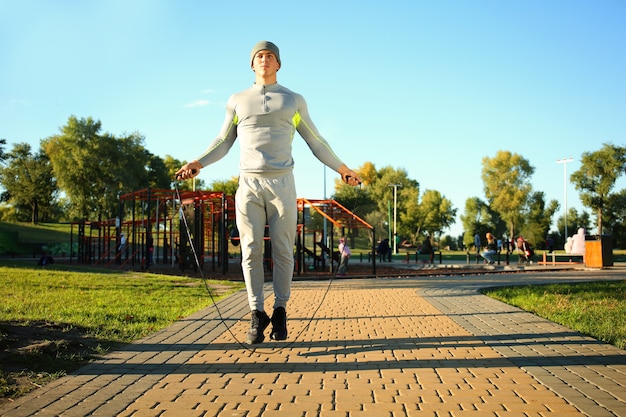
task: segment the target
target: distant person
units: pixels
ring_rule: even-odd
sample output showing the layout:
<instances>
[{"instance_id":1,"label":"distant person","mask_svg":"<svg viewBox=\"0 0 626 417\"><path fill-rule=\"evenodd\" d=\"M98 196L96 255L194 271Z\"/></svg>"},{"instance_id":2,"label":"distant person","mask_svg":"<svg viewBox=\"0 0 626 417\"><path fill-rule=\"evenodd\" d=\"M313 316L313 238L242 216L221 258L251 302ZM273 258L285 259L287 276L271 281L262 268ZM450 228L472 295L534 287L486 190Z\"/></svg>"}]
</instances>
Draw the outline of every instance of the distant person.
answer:
<instances>
[{"instance_id":1,"label":"distant person","mask_svg":"<svg viewBox=\"0 0 626 417\"><path fill-rule=\"evenodd\" d=\"M586 246L585 241L585 229L581 227L578 229L577 234L572 236L572 248L571 252L575 254L585 254L585 250Z\"/></svg>"},{"instance_id":2,"label":"distant person","mask_svg":"<svg viewBox=\"0 0 626 417\"><path fill-rule=\"evenodd\" d=\"M163 244L163 263L166 264L168 263L168 259L170 251L170 247L168 243L167 237L164 237Z\"/></svg>"},{"instance_id":3,"label":"distant person","mask_svg":"<svg viewBox=\"0 0 626 417\"><path fill-rule=\"evenodd\" d=\"M51 256L44 253L40 258L38 262L38 265L41 266L45 266L49 264L53 264L54 262L54 260Z\"/></svg>"},{"instance_id":4,"label":"distant person","mask_svg":"<svg viewBox=\"0 0 626 417\"><path fill-rule=\"evenodd\" d=\"M521 235L517 238L517 248L519 257L518 260L518 265L523 263L527 264L531 263L532 258L534 255L534 250L529 242Z\"/></svg>"},{"instance_id":5,"label":"distant person","mask_svg":"<svg viewBox=\"0 0 626 417\"><path fill-rule=\"evenodd\" d=\"M381 262L386 260L390 262L391 262L391 248L389 242L390 242L388 238L384 238L379 244L377 248L377 251L380 257Z\"/></svg>"},{"instance_id":6,"label":"distant person","mask_svg":"<svg viewBox=\"0 0 626 417\"><path fill-rule=\"evenodd\" d=\"M435 262L434 261L434 249L433 247L429 236L426 236L419 250L419 254L429 255L428 261L431 263Z\"/></svg>"},{"instance_id":7,"label":"distant person","mask_svg":"<svg viewBox=\"0 0 626 417\"><path fill-rule=\"evenodd\" d=\"M348 245L345 241L345 238L342 237L338 246L339 254L340 252L340 264L338 268L337 275L340 276L344 276L347 270L349 259L351 257L351 253L350 249Z\"/></svg>"},{"instance_id":8,"label":"distant person","mask_svg":"<svg viewBox=\"0 0 626 417\"><path fill-rule=\"evenodd\" d=\"M486 263L490 264L490 265L495 263L494 257L496 256L497 252L497 241L494 235L489 232L486 234L487 244L485 250L481 252L481 256L485 259Z\"/></svg>"},{"instance_id":9,"label":"distant person","mask_svg":"<svg viewBox=\"0 0 626 417\"><path fill-rule=\"evenodd\" d=\"M474 235L473 242L474 246L476 255L476 263L478 263L479 255L480 257L481 245L481 239L479 234L478 232Z\"/></svg>"},{"instance_id":10,"label":"distant person","mask_svg":"<svg viewBox=\"0 0 626 417\"><path fill-rule=\"evenodd\" d=\"M120 261L122 257L124 252L126 249L127 239L125 234L123 232L120 237L120 244L118 248L118 258Z\"/></svg>"},{"instance_id":11,"label":"distant person","mask_svg":"<svg viewBox=\"0 0 626 417\"><path fill-rule=\"evenodd\" d=\"M149 237L147 241L147 258L146 269L148 269L154 263L153 259L154 251L154 241L152 237Z\"/></svg>"},{"instance_id":12,"label":"distant person","mask_svg":"<svg viewBox=\"0 0 626 417\"><path fill-rule=\"evenodd\" d=\"M502 245L501 250L502 251L506 252L507 254L510 253L511 249L510 245L511 243L510 239L507 238L502 241Z\"/></svg>"},{"instance_id":13,"label":"distant person","mask_svg":"<svg viewBox=\"0 0 626 417\"><path fill-rule=\"evenodd\" d=\"M433 250L431 242L429 237L426 237L424 240L422 245L420 249L420 253L423 254L431 254Z\"/></svg>"},{"instance_id":14,"label":"distant person","mask_svg":"<svg viewBox=\"0 0 626 417\"><path fill-rule=\"evenodd\" d=\"M279 48L273 42L261 41L254 45L250 54L250 66L255 75L255 82L253 86L230 97L227 103L225 120L218 135L199 158L182 166L176 173L177 177L185 179L197 176L201 169L224 158L238 138L240 143L239 183L235 198L236 224L240 236L243 272L251 315L251 324L245 340L252 345L264 341L264 332L271 322L273 327L270 336L274 340L285 340L287 336L287 321L286 306L290 297L294 266L294 246L297 228L297 197L293 172L292 143L296 130L304 140L315 156L325 165L339 173L344 183L355 186L361 183L359 175L343 163L335 154L328 143L318 131L309 114L307 104L302 96L277 83L277 73L282 66ZM271 319L265 311L264 296L263 239L267 223L272 246L274 309Z\"/></svg>"},{"instance_id":15,"label":"distant person","mask_svg":"<svg viewBox=\"0 0 626 417\"><path fill-rule=\"evenodd\" d=\"M525 243L526 241L522 234L517 238L516 243L516 247L518 252L523 252L525 249Z\"/></svg>"}]
</instances>

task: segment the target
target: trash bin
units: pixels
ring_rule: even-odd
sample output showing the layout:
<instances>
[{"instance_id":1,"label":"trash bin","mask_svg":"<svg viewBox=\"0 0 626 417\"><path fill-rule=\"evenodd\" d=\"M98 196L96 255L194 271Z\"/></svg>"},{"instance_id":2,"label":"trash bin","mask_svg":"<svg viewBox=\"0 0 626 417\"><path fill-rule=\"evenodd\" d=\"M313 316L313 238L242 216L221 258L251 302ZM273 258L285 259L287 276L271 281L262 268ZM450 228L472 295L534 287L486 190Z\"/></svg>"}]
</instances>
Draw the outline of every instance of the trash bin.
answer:
<instances>
[{"instance_id":1,"label":"trash bin","mask_svg":"<svg viewBox=\"0 0 626 417\"><path fill-rule=\"evenodd\" d=\"M600 268L609 266L613 266L612 240L610 235L587 235L585 238L585 267Z\"/></svg>"}]
</instances>

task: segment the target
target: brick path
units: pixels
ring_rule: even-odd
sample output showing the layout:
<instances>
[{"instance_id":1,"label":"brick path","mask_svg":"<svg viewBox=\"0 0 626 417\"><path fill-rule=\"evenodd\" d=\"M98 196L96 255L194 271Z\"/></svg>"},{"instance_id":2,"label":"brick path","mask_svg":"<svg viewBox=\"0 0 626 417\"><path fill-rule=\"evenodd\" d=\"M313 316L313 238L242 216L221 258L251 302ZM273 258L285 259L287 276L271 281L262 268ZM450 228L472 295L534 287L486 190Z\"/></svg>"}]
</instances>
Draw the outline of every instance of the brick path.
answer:
<instances>
[{"instance_id":1,"label":"brick path","mask_svg":"<svg viewBox=\"0 0 626 417\"><path fill-rule=\"evenodd\" d=\"M477 288L502 284L601 279L624 279L624 268L596 271L548 271L544 269L514 274L406 278L350 279L330 281L294 281L293 294L288 310L290 338L285 342L267 341L254 349L239 344L233 337L243 340L248 324L249 316L243 291L219 303L220 310L232 332L226 331L213 306L178 322L164 330L131 345L0 408L1 416L192 416L263 416L318 416L322 417L393 416L626 416L626 351L620 350L476 293ZM271 305L271 289L269 285L267 305Z\"/></svg>"}]
</instances>

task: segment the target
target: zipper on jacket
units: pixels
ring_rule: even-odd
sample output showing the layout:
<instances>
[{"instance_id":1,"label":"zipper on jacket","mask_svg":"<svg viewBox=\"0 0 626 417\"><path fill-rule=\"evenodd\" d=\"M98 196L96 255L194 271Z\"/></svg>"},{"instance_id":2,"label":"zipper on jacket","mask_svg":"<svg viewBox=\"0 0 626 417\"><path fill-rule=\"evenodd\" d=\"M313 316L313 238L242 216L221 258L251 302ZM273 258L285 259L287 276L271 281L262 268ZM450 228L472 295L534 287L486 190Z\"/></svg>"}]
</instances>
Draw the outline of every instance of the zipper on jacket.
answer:
<instances>
[{"instance_id":1,"label":"zipper on jacket","mask_svg":"<svg viewBox=\"0 0 626 417\"><path fill-rule=\"evenodd\" d=\"M263 85L262 91L263 97L263 108L265 113L268 113L269 111L267 96L266 89L266 85Z\"/></svg>"}]
</instances>

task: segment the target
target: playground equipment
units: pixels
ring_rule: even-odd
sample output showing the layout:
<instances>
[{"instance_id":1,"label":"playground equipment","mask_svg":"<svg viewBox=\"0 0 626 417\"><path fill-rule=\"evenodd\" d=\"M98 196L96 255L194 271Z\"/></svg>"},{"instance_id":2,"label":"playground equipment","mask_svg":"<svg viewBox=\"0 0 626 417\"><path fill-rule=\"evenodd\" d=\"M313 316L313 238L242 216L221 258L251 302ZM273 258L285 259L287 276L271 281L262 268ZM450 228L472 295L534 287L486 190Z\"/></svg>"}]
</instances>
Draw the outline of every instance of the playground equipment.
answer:
<instances>
[{"instance_id":1,"label":"playground equipment","mask_svg":"<svg viewBox=\"0 0 626 417\"><path fill-rule=\"evenodd\" d=\"M331 260L331 272L334 271L334 262L339 263L339 253L331 249L336 247L334 240L334 228L341 228L341 235L345 235L345 229L367 229L371 232L372 253L374 253L374 245L376 241L374 228L335 200L329 199L320 200L300 198L297 201L299 215L296 248L296 270L298 274L302 273L306 264L305 258L308 254L313 260L315 269L324 268L326 256ZM306 226L306 221L312 211L318 213L330 224L330 230L327 234L329 242L325 242L325 237L323 232L313 229L309 231ZM313 249L307 248L307 233L312 233ZM372 273L376 274L376 267L375 256L372 256Z\"/></svg>"},{"instance_id":2,"label":"playground equipment","mask_svg":"<svg viewBox=\"0 0 626 417\"><path fill-rule=\"evenodd\" d=\"M120 234L126 229L129 242L130 259L133 264L140 260L143 268L147 269L154 263L177 265L183 270L197 268L192 248L192 244L198 257L198 262L203 268L208 259L213 271L221 266L224 273L227 271L228 261L227 228L229 223L234 223L234 198L222 192L159 190L153 190L149 188L120 196L120 205L119 216L121 229ZM125 221L125 214L128 210L133 218ZM137 204L141 204L141 210L137 210ZM183 222L181 216L185 216L187 221ZM141 214L140 218L136 219L137 214Z\"/></svg>"},{"instance_id":3,"label":"playground equipment","mask_svg":"<svg viewBox=\"0 0 626 417\"><path fill-rule=\"evenodd\" d=\"M79 263L111 265L149 270L151 266L159 264L177 266L182 270L202 268L208 263L213 271L221 268L222 274L227 274L230 256L229 249L238 245L239 241L235 223L234 197L221 192L209 191L179 191L148 188L119 196L118 218L101 221L81 221L71 223L71 248L76 243L76 259ZM335 228L340 228L343 236L345 229L364 228L372 232L371 242L375 242L374 228L334 200L317 200L298 198L297 203L298 211L297 240L295 244L295 272L299 275L304 271L308 260L314 269L325 269L327 257L332 271L334 267L333 258L338 262L337 254L331 248L336 247L333 241ZM324 233L309 226L312 212L322 215L331 227L327 234L329 241L325 241ZM266 237L265 252L266 268L271 270L271 239ZM77 230L76 242L74 242L74 226ZM372 267L375 274L376 265L374 260ZM75 258L72 250L70 262ZM122 245L122 233L126 239ZM196 262L193 248L198 257ZM185 216L186 222L180 217Z\"/></svg>"},{"instance_id":4,"label":"playground equipment","mask_svg":"<svg viewBox=\"0 0 626 417\"><path fill-rule=\"evenodd\" d=\"M234 198L221 192L189 191L182 191L177 195L175 190L152 189L148 188L119 196L118 218L104 221L80 221L71 223L71 246L76 248L76 260L81 263L110 265L114 264L147 270L152 266L157 264L178 266L183 270L190 268L197 268L191 245L197 250L201 267L208 260L214 270L222 266L225 272L228 264L227 225L234 224ZM186 216L190 231L181 220L182 215ZM126 238L126 243L122 245L122 233ZM74 226L78 233L74 238ZM70 263L74 258L74 252L70 257Z\"/></svg>"},{"instance_id":5,"label":"playground equipment","mask_svg":"<svg viewBox=\"0 0 626 417\"><path fill-rule=\"evenodd\" d=\"M76 259L80 263L96 264L109 257L111 252L115 250L115 222L110 220L102 221L83 221L70 222L70 249L69 260L71 264ZM76 227L76 239L73 233Z\"/></svg>"}]
</instances>

